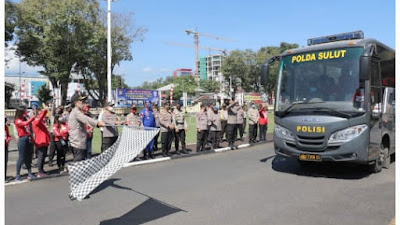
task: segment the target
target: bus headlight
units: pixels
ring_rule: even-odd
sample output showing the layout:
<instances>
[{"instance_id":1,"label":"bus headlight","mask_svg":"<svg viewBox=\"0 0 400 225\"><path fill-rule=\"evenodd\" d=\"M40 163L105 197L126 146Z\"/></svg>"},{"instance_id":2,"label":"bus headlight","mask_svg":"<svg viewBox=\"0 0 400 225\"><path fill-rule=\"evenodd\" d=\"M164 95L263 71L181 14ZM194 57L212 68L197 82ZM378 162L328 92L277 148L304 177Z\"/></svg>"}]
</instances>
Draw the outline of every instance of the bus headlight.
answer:
<instances>
[{"instance_id":1,"label":"bus headlight","mask_svg":"<svg viewBox=\"0 0 400 225\"><path fill-rule=\"evenodd\" d=\"M367 125L363 124L364 125L359 125L344 129L336 132L331 135L328 142L328 145L335 145L344 143L349 141L357 137L363 133L368 127Z\"/></svg>"},{"instance_id":2,"label":"bus headlight","mask_svg":"<svg viewBox=\"0 0 400 225\"><path fill-rule=\"evenodd\" d=\"M286 140L293 141L294 141L294 136L292 132L285 128L279 125L275 124L275 129L274 127L275 133L276 134L280 137Z\"/></svg>"}]
</instances>

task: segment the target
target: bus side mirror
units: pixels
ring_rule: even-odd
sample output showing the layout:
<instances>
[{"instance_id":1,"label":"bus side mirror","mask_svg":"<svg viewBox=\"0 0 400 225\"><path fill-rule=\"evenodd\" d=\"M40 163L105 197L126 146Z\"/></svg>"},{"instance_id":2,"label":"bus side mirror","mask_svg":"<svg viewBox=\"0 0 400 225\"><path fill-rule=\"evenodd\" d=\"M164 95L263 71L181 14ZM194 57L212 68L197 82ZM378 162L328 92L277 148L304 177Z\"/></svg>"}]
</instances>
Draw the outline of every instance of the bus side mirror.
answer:
<instances>
[{"instance_id":1,"label":"bus side mirror","mask_svg":"<svg viewBox=\"0 0 400 225\"><path fill-rule=\"evenodd\" d=\"M371 70L371 64L372 58L368 56L361 56L360 61L360 80L368 80L370 76Z\"/></svg>"},{"instance_id":2,"label":"bus side mirror","mask_svg":"<svg viewBox=\"0 0 400 225\"><path fill-rule=\"evenodd\" d=\"M266 63L262 66L261 77L261 85L265 85L264 86L268 85L269 75L269 71L270 67L268 63Z\"/></svg>"}]
</instances>

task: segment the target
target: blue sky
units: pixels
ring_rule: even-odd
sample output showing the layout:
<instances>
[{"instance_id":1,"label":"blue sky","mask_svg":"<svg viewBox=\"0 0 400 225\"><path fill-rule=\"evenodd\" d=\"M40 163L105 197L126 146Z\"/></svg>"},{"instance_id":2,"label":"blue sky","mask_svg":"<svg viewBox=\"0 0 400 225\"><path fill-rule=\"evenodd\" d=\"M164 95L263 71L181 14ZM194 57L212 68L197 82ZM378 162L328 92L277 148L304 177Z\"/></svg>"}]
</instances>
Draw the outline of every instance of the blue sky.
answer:
<instances>
[{"instance_id":1,"label":"blue sky","mask_svg":"<svg viewBox=\"0 0 400 225\"><path fill-rule=\"evenodd\" d=\"M366 0L347 0L323 1L319 0L283 1L258 0L238 1L225 1L205 0L199 1L177 0L121 0L112 3L112 12L135 12L134 20L137 25L145 26L148 30L145 36L144 42L136 42L131 45L131 51L133 55L133 61L123 62L116 68L114 73L123 75L128 85L133 86L139 85L144 81L153 81L160 77L171 75L172 71L178 68L194 68L195 51L191 48L169 45L164 42L178 42L193 45L193 36L185 34L185 29L195 29L199 32L210 34L235 40L234 42L226 42L200 36L200 45L205 46L233 50L251 49L255 51L264 46L278 45L283 41L304 46L308 38L363 29L366 38L374 38L395 49L395 0L378 1ZM200 50L200 57L210 54L209 50ZM13 66L9 66L8 73L18 72ZM107 8L106 1L101 1L101 7ZM34 71L34 69L23 67L28 71Z\"/></svg>"}]
</instances>

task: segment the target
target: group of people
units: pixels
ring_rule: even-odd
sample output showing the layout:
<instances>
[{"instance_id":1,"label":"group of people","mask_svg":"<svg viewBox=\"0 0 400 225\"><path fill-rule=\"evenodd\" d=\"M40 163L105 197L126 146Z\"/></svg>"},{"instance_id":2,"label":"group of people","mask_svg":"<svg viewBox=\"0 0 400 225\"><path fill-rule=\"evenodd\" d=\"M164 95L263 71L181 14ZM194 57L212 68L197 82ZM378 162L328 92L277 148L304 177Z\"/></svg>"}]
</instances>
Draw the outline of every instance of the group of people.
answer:
<instances>
[{"instance_id":1,"label":"group of people","mask_svg":"<svg viewBox=\"0 0 400 225\"><path fill-rule=\"evenodd\" d=\"M142 110L138 113L136 105L131 105L131 112L126 116L123 122L114 111L113 104L108 102L104 104L104 109L96 120L89 111L89 106L86 102L87 97L76 93L71 98L71 103L65 107L59 106L53 110L53 125L50 133L46 121L46 116L49 110L45 103L41 107L33 104L30 116L25 106L19 106L16 111L14 121L18 150L18 158L16 166L16 181L22 181L20 173L23 163L28 171L27 180L49 176L43 169L46 156L48 156L49 166L53 166L53 160L56 153L57 157L57 165L60 173L66 172L65 157L68 152L72 153L74 162L91 158L93 133L95 127L100 127L102 138L101 152L105 151L118 140L118 125L126 125L137 127L146 127L159 128L160 132L156 136L143 151L143 156L134 160L155 158L153 153L158 150L158 139L161 134L162 157L171 156L172 141L175 140L175 155L188 154L186 147L186 134L188 127L185 114L179 103L174 108L166 103L160 111L157 106L147 102ZM224 105L220 108L211 104L207 107L202 104L200 112L196 113L197 131L197 141L196 152L205 151L208 144L212 149L219 148L225 134L231 150L239 148L234 144L237 139L242 141L247 119L249 126L249 141L251 145L259 141L266 141L266 134L268 121L267 108L264 103L259 110L253 102L246 113L244 106L239 106L238 102L231 100L228 105ZM34 151L37 158L37 164L38 172L35 177L32 171L32 158ZM7 169L8 144L11 138L6 125L6 171ZM260 134L259 140L256 141L258 130ZM179 142L182 146L179 151Z\"/></svg>"},{"instance_id":2,"label":"group of people","mask_svg":"<svg viewBox=\"0 0 400 225\"><path fill-rule=\"evenodd\" d=\"M257 109L256 103L251 103L250 107L247 112L245 106L239 106L238 101L230 100L228 105L223 104L221 109L217 106L210 104L206 108L206 105L201 105L200 111L196 114L197 130L197 140L196 151L199 152L206 150L208 145L210 145L210 150L221 147L220 143L225 140L222 138L225 136L231 150L238 149L238 146L234 145L236 140L243 140L243 136L248 118L249 130L249 141L250 145L260 141L266 141L266 136L268 121L268 110L266 104L262 104L260 109ZM257 140L258 128L260 133L259 140Z\"/></svg>"}]
</instances>

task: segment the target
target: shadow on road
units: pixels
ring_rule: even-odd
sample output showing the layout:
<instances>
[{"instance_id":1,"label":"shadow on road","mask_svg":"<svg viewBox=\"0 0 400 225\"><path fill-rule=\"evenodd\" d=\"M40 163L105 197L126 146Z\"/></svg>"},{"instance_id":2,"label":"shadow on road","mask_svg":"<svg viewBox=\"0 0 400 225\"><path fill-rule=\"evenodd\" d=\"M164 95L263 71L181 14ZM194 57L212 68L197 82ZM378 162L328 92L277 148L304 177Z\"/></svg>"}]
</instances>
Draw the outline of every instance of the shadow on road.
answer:
<instances>
[{"instance_id":1,"label":"shadow on road","mask_svg":"<svg viewBox=\"0 0 400 225\"><path fill-rule=\"evenodd\" d=\"M119 189L128 190L133 191L132 188L124 187L114 183L122 179L110 179L105 181L101 184L89 194L92 195L93 195L107 188L108 187L113 187Z\"/></svg>"},{"instance_id":2,"label":"shadow on road","mask_svg":"<svg viewBox=\"0 0 400 225\"><path fill-rule=\"evenodd\" d=\"M359 165L355 165L343 163L332 163L328 162L318 163L319 162L311 163L306 162L302 166L296 159L277 155L272 162L272 169L278 172L287 173L293 174L301 176L320 177L328 178L341 179L361 179L369 176L370 174L367 170L365 166ZM265 160L266 162L269 158L260 160L260 161Z\"/></svg>"},{"instance_id":3,"label":"shadow on road","mask_svg":"<svg viewBox=\"0 0 400 225\"><path fill-rule=\"evenodd\" d=\"M159 200L153 198L147 195L137 191L129 189L139 194L140 194L145 196L149 198L144 202L138 206L134 208L120 217L108 220L102 221L101 220L100 225L133 225L142 224L164 217L181 211L188 212L173 206Z\"/></svg>"}]
</instances>

